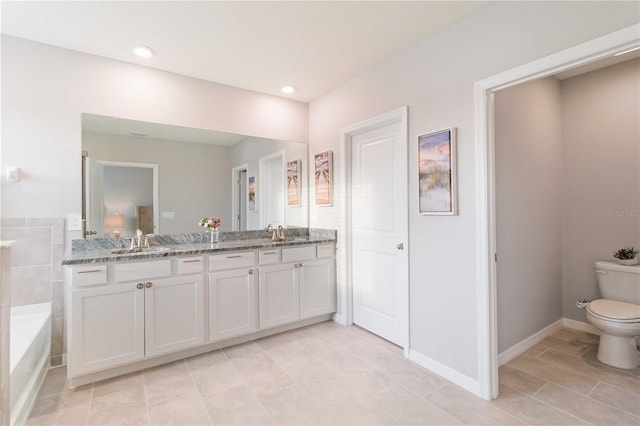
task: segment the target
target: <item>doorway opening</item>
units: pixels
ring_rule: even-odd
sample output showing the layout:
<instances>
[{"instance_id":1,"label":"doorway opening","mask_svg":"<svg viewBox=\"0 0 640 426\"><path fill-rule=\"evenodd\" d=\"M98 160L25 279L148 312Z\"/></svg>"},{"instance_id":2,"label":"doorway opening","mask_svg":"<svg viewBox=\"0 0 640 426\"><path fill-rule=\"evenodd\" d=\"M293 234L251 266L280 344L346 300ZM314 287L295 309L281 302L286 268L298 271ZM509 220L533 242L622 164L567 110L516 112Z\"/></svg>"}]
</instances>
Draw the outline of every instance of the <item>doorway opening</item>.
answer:
<instances>
[{"instance_id":1,"label":"doorway opening","mask_svg":"<svg viewBox=\"0 0 640 426\"><path fill-rule=\"evenodd\" d=\"M279 151L259 159L259 173L260 179L258 185L259 185L260 223L263 229L270 223L274 228L280 225L285 226L286 180L285 151Z\"/></svg>"},{"instance_id":2,"label":"doorway opening","mask_svg":"<svg viewBox=\"0 0 640 426\"><path fill-rule=\"evenodd\" d=\"M248 163L232 168L232 192L232 231L243 231L247 230L248 202Z\"/></svg>"},{"instance_id":3,"label":"doorway opening","mask_svg":"<svg viewBox=\"0 0 640 426\"><path fill-rule=\"evenodd\" d=\"M638 47L640 43L640 25L635 25L554 54L480 81L475 83L476 139L477 222L477 252L476 267L478 279L479 373L479 396L488 399L496 398L498 394L497 298L497 275L496 200L494 104L494 93L500 90L536 80L601 60Z\"/></svg>"}]
</instances>

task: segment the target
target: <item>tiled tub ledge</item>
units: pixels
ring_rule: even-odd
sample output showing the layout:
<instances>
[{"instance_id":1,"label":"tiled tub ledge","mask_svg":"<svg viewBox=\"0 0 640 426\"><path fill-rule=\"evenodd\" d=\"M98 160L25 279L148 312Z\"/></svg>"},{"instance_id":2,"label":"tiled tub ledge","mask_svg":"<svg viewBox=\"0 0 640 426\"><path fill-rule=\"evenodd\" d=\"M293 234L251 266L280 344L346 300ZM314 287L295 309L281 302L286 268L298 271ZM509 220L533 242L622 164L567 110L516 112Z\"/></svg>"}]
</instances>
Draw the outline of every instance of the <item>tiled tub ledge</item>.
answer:
<instances>
[{"instance_id":1,"label":"tiled tub ledge","mask_svg":"<svg viewBox=\"0 0 640 426\"><path fill-rule=\"evenodd\" d=\"M335 242L337 238L337 231L333 230L310 228L293 228L286 231L286 240L281 242L273 242L265 230L256 231L220 232L219 243L209 243L209 234L199 233L164 235L155 236L151 241L151 247L165 247L169 250L119 254L114 254L113 250L127 248L130 243L128 239L108 238L77 240L72 240L72 254L63 259L62 265L85 264L146 259L223 252L312 244L327 242Z\"/></svg>"}]
</instances>

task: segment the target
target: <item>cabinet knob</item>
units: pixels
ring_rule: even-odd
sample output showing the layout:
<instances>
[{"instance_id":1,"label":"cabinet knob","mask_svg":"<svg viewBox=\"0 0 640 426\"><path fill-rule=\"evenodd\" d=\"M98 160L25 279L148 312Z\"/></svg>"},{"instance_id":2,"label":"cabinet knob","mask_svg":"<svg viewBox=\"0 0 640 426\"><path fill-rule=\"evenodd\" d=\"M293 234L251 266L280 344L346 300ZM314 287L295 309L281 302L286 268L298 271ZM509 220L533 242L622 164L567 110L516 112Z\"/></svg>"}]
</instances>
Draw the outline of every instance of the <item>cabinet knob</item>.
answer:
<instances>
[{"instance_id":1,"label":"cabinet knob","mask_svg":"<svg viewBox=\"0 0 640 426\"><path fill-rule=\"evenodd\" d=\"M301 263L297 265L301 268L303 267L303 264Z\"/></svg>"},{"instance_id":2,"label":"cabinet knob","mask_svg":"<svg viewBox=\"0 0 640 426\"><path fill-rule=\"evenodd\" d=\"M138 283L136 287L138 288L136 289L142 289L144 288L144 284L142 283Z\"/></svg>"},{"instance_id":3,"label":"cabinet knob","mask_svg":"<svg viewBox=\"0 0 640 426\"><path fill-rule=\"evenodd\" d=\"M253 269L249 269L248 273L249 275L253 275L254 271Z\"/></svg>"},{"instance_id":4,"label":"cabinet knob","mask_svg":"<svg viewBox=\"0 0 640 426\"><path fill-rule=\"evenodd\" d=\"M146 288L150 288L154 285L150 282L146 282L145 285Z\"/></svg>"}]
</instances>

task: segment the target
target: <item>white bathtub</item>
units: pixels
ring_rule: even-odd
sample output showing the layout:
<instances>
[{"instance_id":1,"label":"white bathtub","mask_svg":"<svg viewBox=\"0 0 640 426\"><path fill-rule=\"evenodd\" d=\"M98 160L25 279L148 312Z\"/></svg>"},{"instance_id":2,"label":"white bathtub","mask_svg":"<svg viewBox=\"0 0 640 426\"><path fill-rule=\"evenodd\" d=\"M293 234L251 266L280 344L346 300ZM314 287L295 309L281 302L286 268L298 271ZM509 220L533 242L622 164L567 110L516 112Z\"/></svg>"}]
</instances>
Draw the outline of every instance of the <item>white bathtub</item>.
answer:
<instances>
[{"instance_id":1,"label":"white bathtub","mask_svg":"<svg viewBox=\"0 0 640 426\"><path fill-rule=\"evenodd\" d=\"M33 406L39 388L50 365L51 321L51 303L45 303L13 307L11 307L10 332L10 389L11 425L24 425Z\"/></svg>"}]
</instances>

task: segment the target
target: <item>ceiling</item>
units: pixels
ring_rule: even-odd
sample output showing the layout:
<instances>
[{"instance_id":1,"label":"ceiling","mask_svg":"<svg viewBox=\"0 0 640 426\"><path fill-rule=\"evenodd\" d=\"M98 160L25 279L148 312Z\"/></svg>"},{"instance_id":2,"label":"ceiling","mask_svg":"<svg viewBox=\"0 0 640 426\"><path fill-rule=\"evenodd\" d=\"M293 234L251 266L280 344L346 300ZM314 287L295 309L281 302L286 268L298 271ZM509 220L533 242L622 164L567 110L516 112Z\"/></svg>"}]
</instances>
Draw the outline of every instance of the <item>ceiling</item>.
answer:
<instances>
[{"instance_id":1,"label":"ceiling","mask_svg":"<svg viewBox=\"0 0 640 426\"><path fill-rule=\"evenodd\" d=\"M94 133L129 137L134 136L142 140L146 138L183 142L202 143L230 147L247 138L247 136L243 135L198 129L161 124L138 121L114 117L110 117L85 113L82 116L82 127L83 133Z\"/></svg>"},{"instance_id":2,"label":"ceiling","mask_svg":"<svg viewBox=\"0 0 640 426\"><path fill-rule=\"evenodd\" d=\"M440 1L194 1L111 2L1 1L1 29L4 34L159 69L242 88L308 102L328 92L379 62L480 7L485 2ZM131 52L135 44L147 45L156 51L156 55L148 59L139 58ZM279 89L284 85L291 85L297 88L295 94L285 95Z\"/></svg>"}]
</instances>

